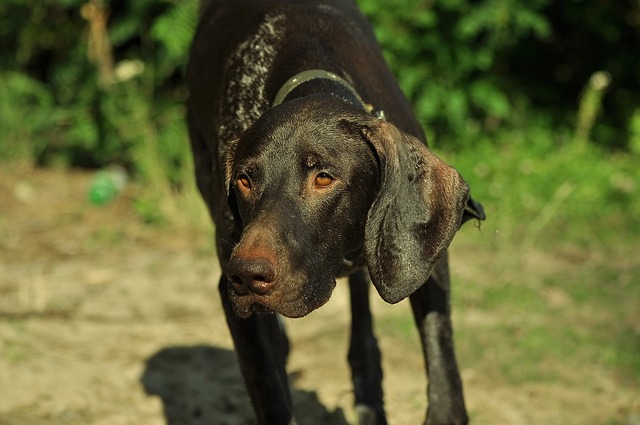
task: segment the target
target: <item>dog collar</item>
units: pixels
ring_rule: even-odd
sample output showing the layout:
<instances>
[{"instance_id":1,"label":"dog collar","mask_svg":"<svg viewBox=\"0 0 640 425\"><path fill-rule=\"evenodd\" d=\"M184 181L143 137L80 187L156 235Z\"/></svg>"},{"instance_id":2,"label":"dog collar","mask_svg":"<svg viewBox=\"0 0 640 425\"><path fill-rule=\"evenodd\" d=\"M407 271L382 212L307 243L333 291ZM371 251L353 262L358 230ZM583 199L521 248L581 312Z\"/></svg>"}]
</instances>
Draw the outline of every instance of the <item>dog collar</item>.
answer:
<instances>
[{"instance_id":1,"label":"dog collar","mask_svg":"<svg viewBox=\"0 0 640 425\"><path fill-rule=\"evenodd\" d=\"M385 116L384 111L375 109L371 104L364 102L352 85L339 76L331 72L319 69L314 69L301 72L288 79L278 91L272 104L273 107L282 104L288 95L299 86L309 81L320 79L333 81L341 85L351 93L363 108L366 111L377 118L385 120Z\"/></svg>"}]
</instances>

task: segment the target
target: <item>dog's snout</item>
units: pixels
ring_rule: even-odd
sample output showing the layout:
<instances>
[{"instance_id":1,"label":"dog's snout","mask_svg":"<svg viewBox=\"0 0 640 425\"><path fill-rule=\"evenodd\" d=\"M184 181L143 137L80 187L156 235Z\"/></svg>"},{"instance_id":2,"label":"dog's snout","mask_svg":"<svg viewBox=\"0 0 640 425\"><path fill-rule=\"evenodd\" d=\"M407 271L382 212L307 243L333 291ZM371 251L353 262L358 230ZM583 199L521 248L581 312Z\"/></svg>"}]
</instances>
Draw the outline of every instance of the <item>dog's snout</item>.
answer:
<instances>
[{"instance_id":1,"label":"dog's snout","mask_svg":"<svg viewBox=\"0 0 640 425\"><path fill-rule=\"evenodd\" d=\"M273 288L276 278L276 264L275 259L262 255L251 256L234 254L228 264L227 275L235 290L240 295L254 293L260 295L267 295Z\"/></svg>"}]
</instances>

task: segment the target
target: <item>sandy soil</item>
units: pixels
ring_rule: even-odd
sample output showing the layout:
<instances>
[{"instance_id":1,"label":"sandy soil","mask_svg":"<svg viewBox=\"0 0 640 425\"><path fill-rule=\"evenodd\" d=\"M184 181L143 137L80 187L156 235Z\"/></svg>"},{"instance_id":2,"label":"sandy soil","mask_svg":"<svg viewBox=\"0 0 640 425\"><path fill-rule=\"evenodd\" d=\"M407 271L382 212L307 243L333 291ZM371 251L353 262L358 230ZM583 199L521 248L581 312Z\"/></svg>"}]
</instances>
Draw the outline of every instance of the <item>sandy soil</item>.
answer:
<instances>
[{"instance_id":1,"label":"sandy soil","mask_svg":"<svg viewBox=\"0 0 640 425\"><path fill-rule=\"evenodd\" d=\"M216 289L218 273L210 239L211 231L179 230L141 224L131 206L131 194L127 192L106 208L89 206L85 198L91 175L83 172L27 171L0 171L0 425L127 424L254 424L224 321ZM577 424L618 423L639 424L640 391L619 385L614 377L597 372L593 385L584 386L577 378L572 386L541 382L516 387L494 377L491 371L461 365L469 409L475 424ZM349 373L346 363L348 310L347 287L339 284L330 303L306 318L286 322L293 343L290 366L300 424L353 424L352 398ZM391 424L421 424L426 406L424 391L426 385L418 342L385 325L411 315L406 303L392 307L376 301L374 307L380 322L380 340L384 356L386 401ZM456 313L456 325L479 330L498 319L476 308ZM483 277L482 268L489 255L467 264L454 273ZM465 245L453 249L464 255Z\"/></svg>"}]
</instances>

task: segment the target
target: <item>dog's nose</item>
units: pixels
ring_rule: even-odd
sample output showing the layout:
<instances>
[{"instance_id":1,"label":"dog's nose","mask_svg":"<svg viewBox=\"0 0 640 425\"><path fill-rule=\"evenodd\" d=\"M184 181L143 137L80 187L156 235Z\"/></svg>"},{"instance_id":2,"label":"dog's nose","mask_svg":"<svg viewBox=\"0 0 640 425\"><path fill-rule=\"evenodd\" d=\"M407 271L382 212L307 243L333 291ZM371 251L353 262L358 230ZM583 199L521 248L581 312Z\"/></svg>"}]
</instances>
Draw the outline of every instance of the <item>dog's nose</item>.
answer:
<instances>
[{"instance_id":1,"label":"dog's nose","mask_svg":"<svg viewBox=\"0 0 640 425\"><path fill-rule=\"evenodd\" d=\"M228 264L227 275L237 294L241 295L245 295L251 292L260 295L267 295L273 288L276 277L276 269L275 260L262 256L245 256L234 254Z\"/></svg>"}]
</instances>

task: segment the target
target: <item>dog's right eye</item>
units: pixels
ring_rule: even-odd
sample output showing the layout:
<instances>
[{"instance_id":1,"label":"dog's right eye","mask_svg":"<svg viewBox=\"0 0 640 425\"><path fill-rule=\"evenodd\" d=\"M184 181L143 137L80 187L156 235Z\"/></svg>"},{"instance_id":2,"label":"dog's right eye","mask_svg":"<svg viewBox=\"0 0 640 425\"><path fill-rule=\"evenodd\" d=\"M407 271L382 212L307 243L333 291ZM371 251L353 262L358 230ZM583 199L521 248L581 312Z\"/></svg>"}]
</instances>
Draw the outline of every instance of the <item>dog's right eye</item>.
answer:
<instances>
[{"instance_id":1,"label":"dog's right eye","mask_svg":"<svg viewBox=\"0 0 640 425\"><path fill-rule=\"evenodd\" d=\"M240 175L237 179L238 184L243 188L249 190L251 189L251 182L248 176L244 175Z\"/></svg>"}]
</instances>

